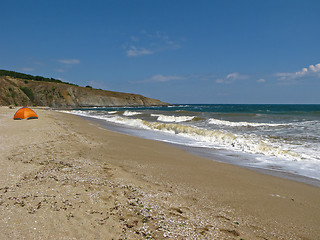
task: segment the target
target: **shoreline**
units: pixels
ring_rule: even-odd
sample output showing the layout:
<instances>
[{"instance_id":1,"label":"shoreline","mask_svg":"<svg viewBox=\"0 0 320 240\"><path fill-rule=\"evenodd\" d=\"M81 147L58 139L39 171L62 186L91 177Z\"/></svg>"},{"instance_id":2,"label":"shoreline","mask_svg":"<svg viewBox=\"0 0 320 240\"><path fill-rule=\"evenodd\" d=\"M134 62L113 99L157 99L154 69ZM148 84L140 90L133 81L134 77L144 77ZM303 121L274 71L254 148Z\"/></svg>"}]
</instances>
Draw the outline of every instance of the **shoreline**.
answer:
<instances>
[{"instance_id":1,"label":"shoreline","mask_svg":"<svg viewBox=\"0 0 320 240\"><path fill-rule=\"evenodd\" d=\"M68 239L73 238L122 239L126 237L130 239L143 239L147 238L160 239L288 239L316 239L320 234L320 209L319 205L320 189L306 184L263 174L239 167L214 161L189 154L185 151L161 142L143 139L110 131L101 127L97 123L85 120L78 116L47 110L37 110L39 120L12 121L15 110L1 107L0 112L0 125L3 129L0 134L2 155L0 167L4 170L0 178L1 208L0 232L1 239L20 238L45 238Z\"/></svg>"},{"instance_id":2,"label":"shoreline","mask_svg":"<svg viewBox=\"0 0 320 240\"><path fill-rule=\"evenodd\" d=\"M277 170L273 169L261 168L243 164L236 162L236 160L228 159L228 157L220 157L207 151L202 151L203 149L196 147L191 146L187 146L179 144L164 142L165 143L188 152L193 155L206 158L214 161L228 164L255 171L260 173L278 177L294 181L303 183L320 188L320 180L312 178L295 173L286 172L285 170ZM79 116L82 118L92 122L98 123L100 126L112 131L130 136L137 136L135 137L151 140L155 139L149 138L142 136L136 135L133 133L123 130L121 130L121 126L114 123L107 122L107 121L91 117L83 116ZM162 142L164 141L158 140L154 140L156 141ZM217 151L216 149L212 151Z\"/></svg>"}]
</instances>

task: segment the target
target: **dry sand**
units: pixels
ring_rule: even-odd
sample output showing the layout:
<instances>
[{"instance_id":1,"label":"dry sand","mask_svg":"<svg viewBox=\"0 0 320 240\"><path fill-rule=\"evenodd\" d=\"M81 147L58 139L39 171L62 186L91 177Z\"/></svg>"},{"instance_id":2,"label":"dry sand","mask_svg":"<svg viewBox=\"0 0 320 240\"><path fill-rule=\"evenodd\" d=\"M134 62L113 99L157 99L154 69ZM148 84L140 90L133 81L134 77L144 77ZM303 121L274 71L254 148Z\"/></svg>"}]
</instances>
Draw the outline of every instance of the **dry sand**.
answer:
<instances>
[{"instance_id":1,"label":"dry sand","mask_svg":"<svg viewBox=\"0 0 320 240\"><path fill-rule=\"evenodd\" d=\"M197 157L163 143L115 133L102 128L96 123L90 122L75 116L53 111L37 109L39 120L12 121L16 109L0 107L0 165L1 169L0 182L0 239L320 239L320 189L309 185L258 173L242 168Z\"/></svg>"}]
</instances>

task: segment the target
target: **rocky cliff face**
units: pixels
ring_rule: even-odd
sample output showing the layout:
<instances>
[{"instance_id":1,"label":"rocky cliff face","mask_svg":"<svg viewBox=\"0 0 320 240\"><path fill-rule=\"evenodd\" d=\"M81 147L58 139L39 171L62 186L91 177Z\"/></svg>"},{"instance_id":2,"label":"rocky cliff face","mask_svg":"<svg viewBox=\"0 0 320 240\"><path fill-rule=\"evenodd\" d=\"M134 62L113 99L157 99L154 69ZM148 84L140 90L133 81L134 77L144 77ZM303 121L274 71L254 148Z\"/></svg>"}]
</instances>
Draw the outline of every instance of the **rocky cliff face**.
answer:
<instances>
[{"instance_id":1,"label":"rocky cliff face","mask_svg":"<svg viewBox=\"0 0 320 240\"><path fill-rule=\"evenodd\" d=\"M34 105L39 106L47 106L57 108L93 107L116 106L153 106L168 105L168 104L155 99L148 98L141 95L116 92L95 89L87 87L81 87L62 83L46 82L42 82L30 80L18 79L6 76L2 76L0 79L0 106L12 105L25 106L30 106Z\"/></svg>"}]
</instances>

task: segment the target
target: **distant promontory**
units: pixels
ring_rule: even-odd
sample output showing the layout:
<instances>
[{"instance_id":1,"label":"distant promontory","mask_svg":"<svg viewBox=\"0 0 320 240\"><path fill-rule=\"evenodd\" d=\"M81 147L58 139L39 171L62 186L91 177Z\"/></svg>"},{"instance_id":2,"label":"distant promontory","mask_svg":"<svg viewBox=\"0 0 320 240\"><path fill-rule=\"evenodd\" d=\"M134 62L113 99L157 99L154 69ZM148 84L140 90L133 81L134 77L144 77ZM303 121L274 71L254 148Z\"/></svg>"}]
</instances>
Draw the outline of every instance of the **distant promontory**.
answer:
<instances>
[{"instance_id":1,"label":"distant promontory","mask_svg":"<svg viewBox=\"0 0 320 240\"><path fill-rule=\"evenodd\" d=\"M141 106L164 106L170 104L158 100L145 97L141 95L103 90L101 89L95 89L90 86L82 87L52 78L47 78L39 76L34 76L17 72L4 70L0 70L0 106L7 106L11 105L22 106L44 106L56 108L98 107L124 106L132 106L136 107Z\"/></svg>"}]
</instances>

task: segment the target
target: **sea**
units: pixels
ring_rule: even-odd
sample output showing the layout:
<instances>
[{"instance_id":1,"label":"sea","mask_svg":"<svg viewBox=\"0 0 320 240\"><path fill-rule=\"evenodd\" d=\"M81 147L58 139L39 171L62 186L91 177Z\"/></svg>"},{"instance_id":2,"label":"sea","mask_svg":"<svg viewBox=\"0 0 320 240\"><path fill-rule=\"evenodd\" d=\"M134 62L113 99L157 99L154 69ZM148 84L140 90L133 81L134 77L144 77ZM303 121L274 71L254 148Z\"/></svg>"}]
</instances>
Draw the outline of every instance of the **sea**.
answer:
<instances>
[{"instance_id":1,"label":"sea","mask_svg":"<svg viewBox=\"0 0 320 240\"><path fill-rule=\"evenodd\" d=\"M66 112L82 116L99 122L102 126L114 131L173 144L194 154L219 161L233 164L270 174L305 182L320 187L320 105L256 104L177 104L177 105L158 107L115 107L74 109Z\"/></svg>"}]
</instances>

